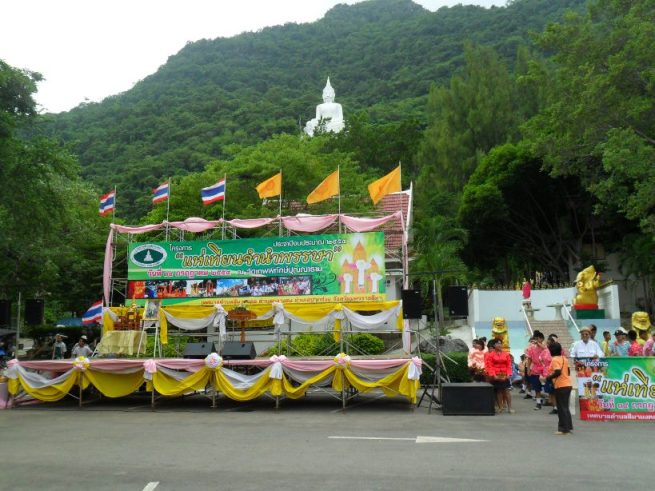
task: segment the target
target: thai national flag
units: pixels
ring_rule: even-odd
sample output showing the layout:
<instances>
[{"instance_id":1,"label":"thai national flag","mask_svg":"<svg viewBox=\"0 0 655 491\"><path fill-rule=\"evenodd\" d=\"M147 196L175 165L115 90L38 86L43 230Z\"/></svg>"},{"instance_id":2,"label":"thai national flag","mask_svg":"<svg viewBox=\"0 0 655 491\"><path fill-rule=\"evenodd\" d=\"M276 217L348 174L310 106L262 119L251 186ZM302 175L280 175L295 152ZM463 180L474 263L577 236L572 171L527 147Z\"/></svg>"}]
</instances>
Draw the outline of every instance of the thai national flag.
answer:
<instances>
[{"instance_id":1,"label":"thai national flag","mask_svg":"<svg viewBox=\"0 0 655 491\"><path fill-rule=\"evenodd\" d=\"M111 192L106 194L100 197L99 213L102 217L115 209L115 198L116 194L114 190Z\"/></svg>"},{"instance_id":2,"label":"thai national flag","mask_svg":"<svg viewBox=\"0 0 655 491\"><path fill-rule=\"evenodd\" d=\"M201 189L201 195L202 201L204 205L208 205L215 202L225 200L226 179L224 179L211 186Z\"/></svg>"},{"instance_id":3,"label":"thai national flag","mask_svg":"<svg viewBox=\"0 0 655 491\"><path fill-rule=\"evenodd\" d=\"M84 324L101 323L103 314L103 301L101 300L92 305L85 313L82 318L82 323Z\"/></svg>"},{"instance_id":4,"label":"thai national flag","mask_svg":"<svg viewBox=\"0 0 655 491\"><path fill-rule=\"evenodd\" d=\"M152 190L153 194L152 200L153 204L155 204L167 200L169 197L169 183L167 182Z\"/></svg>"}]
</instances>

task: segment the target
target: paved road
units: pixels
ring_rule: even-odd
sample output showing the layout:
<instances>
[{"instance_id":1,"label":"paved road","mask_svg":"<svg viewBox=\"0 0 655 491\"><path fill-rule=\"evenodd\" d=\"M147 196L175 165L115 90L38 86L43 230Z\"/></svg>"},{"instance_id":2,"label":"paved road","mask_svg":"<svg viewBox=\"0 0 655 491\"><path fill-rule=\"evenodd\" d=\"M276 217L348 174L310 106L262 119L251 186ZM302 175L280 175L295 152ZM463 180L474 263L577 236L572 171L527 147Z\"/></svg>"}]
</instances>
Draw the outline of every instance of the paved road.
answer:
<instances>
[{"instance_id":1,"label":"paved road","mask_svg":"<svg viewBox=\"0 0 655 491\"><path fill-rule=\"evenodd\" d=\"M278 412L266 398L248 405L223 401L220 408L211 410L206 399L196 397L180 401L166 401L155 412L149 411L147 398L135 398L92 404L79 411L72 403L26 407L0 412L0 489L25 490L193 490L197 489L236 490L319 490L512 489L651 489L654 481L651 460L655 432L651 422L583 423L574 418L575 434L567 437L555 436L556 416L534 411L528 401L515 399L516 414L485 417L442 416L438 410L429 415L426 407L414 410L402 400L362 398L344 413L340 411L340 403L325 396L314 395L299 401L285 401ZM486 440L482 442L416 443L416 436ZM392 439L359 439L329 438L334 437L372 437Z\"/></svg>"}]
</instances>

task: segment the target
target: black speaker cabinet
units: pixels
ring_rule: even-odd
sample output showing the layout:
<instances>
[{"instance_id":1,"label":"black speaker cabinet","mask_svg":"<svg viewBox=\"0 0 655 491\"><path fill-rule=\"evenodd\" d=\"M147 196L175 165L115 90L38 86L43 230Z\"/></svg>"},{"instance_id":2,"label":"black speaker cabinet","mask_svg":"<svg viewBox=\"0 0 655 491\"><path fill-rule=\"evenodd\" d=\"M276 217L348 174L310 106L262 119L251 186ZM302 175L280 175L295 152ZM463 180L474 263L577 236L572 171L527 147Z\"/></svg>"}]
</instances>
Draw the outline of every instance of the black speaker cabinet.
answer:
<instances>
[{"instance_id":1,"label":"black speaker cabinet","mask_svg":"<svg viewBox=\"0 0 655 491\"><path fill-rule=\"evenodd\" d=\"M230 341L225 343L221 355L224 360L252 359L256 358L256 350L253 342L242 342Z\"/></svg>"},{"instance_id":2,"label":"black speaker cabinet","mask_svg":"<svg viewBox=\"0 0 655 491\"><path fill-rule=\"evenodd\" d=\"M466 286L447 286L445 294L445 303L449 310L451 316L460 317L464 317L468 316L468 292Z\"/></svg>"},{"instance_id":3,"label":"black speaker cabinet","mask_svg":"<svg viewBox=\"0 0 655 491\"><path fill-rule=\"evenodd\" d=\"M402 290L401 294L403 305L403 319L420 319L422 315L422 311L423 307L421 294L420 290Z\"/></svg>"},{"instance_id":4,"label":"black speaker cabinet","mask_svg":"<svg viewBox=\"0 0 655 491\"><path fill-rule=\"evenodd\" d=\"M44 299L28 299L25 303L25 323L28 325L40 325L44 323Z\"/></svg>"},{"instance_id":5,"label":"black speaker cabinet","mask_svg":"<svg viewBox=\"0 0 655 491\"><path fill-rule=\"evenodd\" d=\"M11 302L8 300L0 300L0 327L8 327L11 323Z\"/></svg>"},{"instance_id":6,"label":"black speaker cabinet","mask_svg":"<svg viewBox=\"0 0 655 491\"><path fill-rule=\"evenodd\" d=\"M486 383L444 383L442 386L442 409L444 415L495 415L495 395L493 385Z\"/></svg>"},{"instance_id":7,"label":"black speaker cabinet","mask_svg":"<svg viewBox=\"0 0 655 491\"><path fill-rule=\"evenodd\" d=\"M187 343L184 349L183 357L189 359L204 359L208 355L213 352L217 351L215 346L213 342L203 342L201 343Z\"/></svg>"}]
</instances>

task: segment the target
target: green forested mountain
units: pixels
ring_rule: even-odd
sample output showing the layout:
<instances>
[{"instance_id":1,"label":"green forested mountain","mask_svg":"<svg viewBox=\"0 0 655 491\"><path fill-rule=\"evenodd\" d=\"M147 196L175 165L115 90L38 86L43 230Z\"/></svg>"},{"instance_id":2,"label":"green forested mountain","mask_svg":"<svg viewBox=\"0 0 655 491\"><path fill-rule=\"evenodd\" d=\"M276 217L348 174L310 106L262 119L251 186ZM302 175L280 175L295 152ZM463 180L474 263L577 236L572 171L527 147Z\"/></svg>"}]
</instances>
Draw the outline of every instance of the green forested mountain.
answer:
<instances>
[{"instance_id":1,"label":"green forested mountain","mask_svg":"<svg viewBox=\"0 0 655 491\"><path fill-rule=\"evenodd\" d=\"M503 9L460 6L430 12L408 0L372 0L351 6L337 5L319 21L309 24L289 24L231 37L189 43L155 73L124 93L107 98L101 103L84 104L68 112L43 118L41 128L46 135L71 143L83 169L83 174L104 191L117 184L120 193L121 215L133 220L142 216L149 206L149 190L165 178L203 170L210 161L235 155L235 147L254 144L279 133L299 133L299 125L312 117L326 78L330 76L347 118L353 119L358 111L367 111L364 119L369 127L398 124L414 129L414 140L422 128L427 97L432 84L445 84L463 63L465 42L491 46L502 59L513 65L518 47L529 42L529 32L541 32L548 21L559 20L567 9L581 7L585 0L515 0ZM385 149L389 159L401 159L412 170L413 154L399 155ZM389 167L393 161L361 162L362 167ZM377 159L384 159L384 155L368 152Z\"/></svg>"}]
</instances>

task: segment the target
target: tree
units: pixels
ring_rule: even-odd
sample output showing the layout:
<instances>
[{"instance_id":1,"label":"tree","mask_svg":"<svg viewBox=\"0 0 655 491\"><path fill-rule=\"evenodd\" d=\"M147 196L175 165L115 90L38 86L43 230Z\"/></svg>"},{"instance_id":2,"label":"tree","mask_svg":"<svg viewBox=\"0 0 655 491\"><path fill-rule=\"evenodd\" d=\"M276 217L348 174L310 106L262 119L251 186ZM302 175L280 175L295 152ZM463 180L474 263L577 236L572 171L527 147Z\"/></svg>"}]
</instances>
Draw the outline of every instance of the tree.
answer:
<instances>
[{"instance_id":1,"label":"tree","mask_svg":"<svg viewBox=\"0 0 655 491\"><path fill-rule=\"evenodd\" d=\"M3 184L0 195L0 295L12 296L19 290L26 296L36 296L55 300L66 309L79 310L100 295L103 245L107 230L106 223L97 215L97 194L79 178L79 168L75 159L67 150L51 140L39 137L28 139L17 136L29 131L36 116L33 94L40 76L31 72L18 70L0 61L0 180Z\"/></svg>"},{"instance_id":2,"label":"tree","mask_svg":"<svg viewBox=\"0 0 655 491\"><path fill-rule=\"evenodd\" d=\"M655 193L655 76L652 68L655 64L655 2L651 0L596 0L590 4L587 15L569 14L562 23L549 25L539 39L540 47L553 54L553 70L541 74L542 85L550 87L548 105L525 126L525 137L539 154L544 156L545 166L553 175L576 176L599 200L601 210L618 210L631 219L639 221L643 230L650 234L655 233L655 211L652 206L652 197Z\"/></svg>"}]
</instances>

